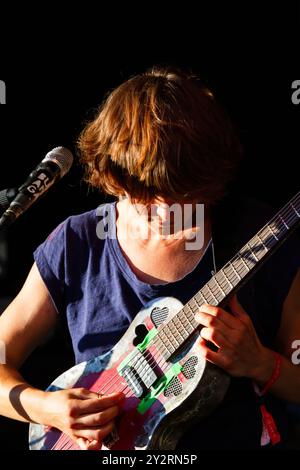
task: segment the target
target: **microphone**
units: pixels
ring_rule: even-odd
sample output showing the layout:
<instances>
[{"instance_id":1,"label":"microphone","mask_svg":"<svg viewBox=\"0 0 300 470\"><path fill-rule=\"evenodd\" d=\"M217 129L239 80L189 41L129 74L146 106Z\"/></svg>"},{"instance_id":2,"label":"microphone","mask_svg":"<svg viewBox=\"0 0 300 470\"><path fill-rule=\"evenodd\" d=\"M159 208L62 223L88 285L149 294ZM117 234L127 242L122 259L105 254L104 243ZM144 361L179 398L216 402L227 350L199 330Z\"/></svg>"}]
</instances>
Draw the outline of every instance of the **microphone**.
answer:
<instances>
[{"instance_id":1,"label":"microphone","mask_svg":"<svg viewBox=\"0 0 300 470\"><path fill-rule=\"evenodd\" d=\"M36 201L40 197L45 194L52 185L66 174L71 168L73 161L73 155L66 147L57 147L48 152L46 156L33 172L29 176L23 185L18 189L18 193L0 219L0 230L8 227Z\"/></svg>"}]
</instances>

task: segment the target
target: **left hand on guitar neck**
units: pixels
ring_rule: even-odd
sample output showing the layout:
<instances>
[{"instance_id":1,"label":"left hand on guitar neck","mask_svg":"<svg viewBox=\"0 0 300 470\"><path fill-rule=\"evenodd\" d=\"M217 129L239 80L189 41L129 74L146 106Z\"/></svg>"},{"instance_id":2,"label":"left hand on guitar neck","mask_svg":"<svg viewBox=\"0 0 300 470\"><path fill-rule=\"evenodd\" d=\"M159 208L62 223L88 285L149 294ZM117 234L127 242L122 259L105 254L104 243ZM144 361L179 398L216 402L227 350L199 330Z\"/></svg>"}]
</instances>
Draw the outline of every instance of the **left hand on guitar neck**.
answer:
<instances>
[{"instance_id":1,"label":"left hand on guitar neck","mask_svg":"<svg viewBox=\"0 0 300 470\"><path fill-rule=\"evenodd\" d=\"M251 319L239 303L236 296L233 296L228 304L231 310L231 314L221 308L205 304L200 307L200 311L196 314L195 318L203 327L200 332L201 338L199 345L205 358L225 370L231 375L237 377L248 377L260 384L264 384L272 374L275 361L273 352L262 345L257 335ZM218 347L218 351L212 351L205 341L209 341Z\"/></svg>"}]
</instances>

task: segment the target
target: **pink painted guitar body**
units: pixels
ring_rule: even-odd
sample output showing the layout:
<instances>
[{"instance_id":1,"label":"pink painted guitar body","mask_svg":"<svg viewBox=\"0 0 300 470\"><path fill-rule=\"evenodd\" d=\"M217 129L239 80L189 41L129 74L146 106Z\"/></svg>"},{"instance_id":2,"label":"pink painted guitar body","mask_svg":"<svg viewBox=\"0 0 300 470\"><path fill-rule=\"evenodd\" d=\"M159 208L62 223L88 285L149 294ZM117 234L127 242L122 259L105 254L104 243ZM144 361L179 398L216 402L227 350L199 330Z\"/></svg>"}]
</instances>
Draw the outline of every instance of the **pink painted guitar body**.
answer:
<instances>
[{"instance_id":1,"label":"pink painted guitar body","mask_svg":"<svg viewBox=\"0 0 300 470\"><path fill-rule=\"evenodd\" d=\"M209 413L221 402L229 384L229 377L219 369L206 361L200 355L198 345L199 331L194 331L186 342L167 360L165 359L168 339L164 343L157 339L157 333L184 307L176 298L160 298L149 304L138 314L125 334L112 350L105 354L87 362L79 364L64 373L53 382L48 390L52 391L78 387L83 387L99 393L107 394L121 390L126 396L122 412L116 423L116 430L104 442L102 449L122 450L137 449L160 449L169 450L174 449L183 431ZM78 450L79 448L69 437L57 430L40 425L30 424L29 441L30 448L34 450Z\"/></svg>"}]
</instances>

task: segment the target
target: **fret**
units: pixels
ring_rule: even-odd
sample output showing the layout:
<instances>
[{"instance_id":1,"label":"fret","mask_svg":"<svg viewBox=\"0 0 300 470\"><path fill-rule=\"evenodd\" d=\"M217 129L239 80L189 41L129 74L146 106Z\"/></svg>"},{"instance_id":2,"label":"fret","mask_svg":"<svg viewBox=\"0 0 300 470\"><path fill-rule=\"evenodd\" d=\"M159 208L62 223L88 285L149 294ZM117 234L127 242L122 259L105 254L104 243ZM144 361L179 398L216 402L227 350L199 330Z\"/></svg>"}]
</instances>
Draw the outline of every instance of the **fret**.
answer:
<instances>
[{"instance_id":1,"label":"fret","mask_svg":"<svg viewBox=\"0 0 300 470\"><path fill-rule=\"evenodd\" d=\"M166 345L162 339L158 334L156 338L159 339L160 343L163 346L164 350L163 352L159 347L158 349L159 351L162 355L165 360L166 360L170 357L172 353Z\"/></svg>"},{"instance_id":2,"label":"fret","mask_svg":"<svg viewBox=\"0 0 300 470\"><path fill-rule=\"evenodd\" d=\"M158 334L155 339L157 341L158 339L161 345L166 350L164 351L168 353L166 354L170 354L170 353L167 348L159 334ZM163 355L163 353L165 353L159 349L161 348L159 347L157 348L159 352ZM165 360L166 358L164 356L163 356L164 358Z\"/></svg>"},{"instance_id":3,"label":"fret","mask_svg":"<svg viewBox=\"0 0 300 470\"><path fill-rule=\"evenodd\" d=\"M274 220L269 224L272 229L273 233L274 231L280 240L280 238L283 232L281 228L280 229L280 224L282 224L281 220L275 219L277 220Z\"/></svg>"},{"instance_id":4,"label":"fret","mask_svg":"<svg viewBox=\"0 0 300 470\"><path fill-rule=\"evenodd\" d=\"M211 293L215 302L218 304L219 300L217 298L214 294L212 289L209 284L208 282L206 285L209 290Z\"/></svg>"},{"instance_id":5,"label":"fret","mask_svg":"<svg viewBox=\"0 0 300 470\"><path fill-rule=\"evenodd\" d=\"M247 243L247 245L249 248L251 252L251 253L254 257L256 261L259 261L259 258L257 257L250 244L250 243L251 242ZM254 247L259 249L259 247L260 245L256 242L254 246Z\"/></svg>"},{"instance_id":6,"label":"fret","mask_svg":"<svg viewBox=\"0 0 300 470\"><path fill-rule=\"evenodd\" d=\"M290 228L285 221L283 217L279 214L279 217L283 223L287 230L291 229Z\"/></svg>"},{"instance_id":7,"label":"fret","mask_svg":"<svg viewBox=\"0 0 300 470\"><path fill-rule=\"evenodd\" d=\"M176 349L167 336L165 332L161 331L163 332L160 332L160 337L166 349L169 354L172 354Z\"/></svg>"},{"instance_id":8,"label":"fret","mask_svg":"<svg viewBox=\"0 0 300 470\"><path fill-rule=\"evenodd\" d=\"M198 305L196 304L192 305L190 300L189 305L188 303L191 312L194 313L198 310Z\"/></svg>"},{"instance_id":9,"label":"fret","mask_svg":"<svg viewBox=\"0 0 300 470\"><path fill-rule=\"evenodd\" d=\"M189 306L193 313L196 312L199 307L199 305L196 299L195 298L194 296L189 302Z\"/></svg>"},{"instance_id":10,"label":"fret","mask_svg":"<svg viewBox=\"0 0 300 470\"><path fill-rule=\"evenodd\" d=\"M190 309L191 308L192 308L196 306L197 306L197 302L195 301L194 297L192 297L189 302Z\"/></svg>"},{"instance_id":11,"label":"fret","mask_svg":"<svg viewBox=\"0 0 300 470\"><path fill-rule=\"evenodd\" d=\"M249 268L244 259L243 256L238 255L238 259L242 261L242 262L246 268L247 272L249 272L251 270L252 266L252 261L251 263L251 267ZM251 251L252 253L252 250ZM247 261L247 258L246 259Z\"/></svg>"},{"instance_id":12,"label":"fret","mask_svg":"<svg viewBox=\"0 0 300 470\"><path fill-rule=\"evenodd\" d=\"M229 262L229 263L237 277L238 277L239 280L243 279L242 278L239 274L237 270L235 268L232 262Z\"/></svg>"},{"instance_id":13,"label":"fret","mask_svg":"<svg viewBox=\"0 0 300 470\"><path fill-rule=\"evenodd\" d=\"M251 271L251 270L245 262L245 261L242 256L241 257L239 253L238 256L237 261L242 261L242 262L246 269L247 273L250 271ZM244 277L244 272L243 275ZM244 269L243 267L242 269ZM252 268L252 265L251 266Z\"/></svg>"},{"instance_id":14,"label":"fret","mask_svg":"<svg viewBox=\"0 0 300 470\"><path fill-rule=\"evenodd\" d=\"M258 261L263 258L265 254L268 250L259 234L257 234L241 249L239 253L243 262L248 270L252 269Z\"/></svg>"},{"instance_id":15,"label":"fret","mask_svg":"<svg viewBox=\"0 0 300 470\"><path fill-rule=\"evenodd\" d=\"M247 250L246 252L244 247L241 251L240 249L240 254L241 254L240 258L243 263L246 267L247 272L248 272L252 269L253 265L253 261L249 259Z\"/></svg>"},{"instance_id":16,"label":"fret","mask_svg":"<svg viewBox=\"0 0 300 470\"><path fill-rule=\"evenodd\" d=\"M214 279L219 289L221 290L223 297L226 297L227 294L225 292L222 287L217 278L217 274L216 276L215 274Z\"/></svg>"},{"instance_id":17,"label":"fret","mask_svg":"<svg viewBox=\"0 0 300 470\"><path fill-rule=\"evenodd\" d=\"M253 255L257 262L261 260L265 255L265 249L260 238L256 236L255 245L252 245L253 249ZM250 241L250 248L251 246L251 239Z\"/></svg>"},{"instance_id":18,"label":"fret","mask_svg":"<svg viewBox=\"0 0 300 470\"><path fill-rule=\"evenodd\" d=\"M185 328L188 333L189 334L190 334L194 331L194 327L186 315L183 315L183 311L182 310L177 314Z\"/></svg>"},{"instance_id":19,"label":"fret","mask_svg":"<svg viewBox=\"0 0 300 470\"><path fill-rule=\"evenodd\" d=\"M183 310L184 312L187 316L194 313L190 306L190 302L187 304L186 305Z\"/></svg>"},{"instance_id":20,"label":"fret","mask_svg":"<svg viewBox=\"0 0 300 470\"><path fill-rule=\"evenodd\" d=\"M195 320L193 312L188 308L187 310L188 310L187 312L185 311L186 307L184 307L182 311L189 323L195 328L197 327L197 322Z\"/></svg>"},{"instance_id":21,"label":"fret","mask_svg":"<svg viewBox=\"0 0 300 470\"><path fill-rule=\"evenodd\" d=\"M271 234L276 240L277 242L279 239L276 235L271 225L267 225L267 227L269 230Z\"/></svg>"},{"instance_id":22,"label":"fret","mask_svg":"<svg viewBox=\"0 0 300 470\"><path fill-rule=\"evenodd\" d=\"M266 245L266 244L270 238L270 230L269 226L266 226L261 229L260 234L261 238L263 237L265 240L265 247ZM272 239L272 241L274 237L273 233L271 233Z\"/></svg>"},{"instance_id":23,"label":"fret","mask_svg":"<svg viewBox=\"0 0 300 470\"><path fill-rule=\"evenodd\" d=\"M176 326L173 320L172 318L166 326L168 327L169 326L171 334L169 340L170 341L172 342L173 341L172 345L176 347L174 348L177 349L182 343L181 335ZM174 345L174 342L178 344L176 345L177 344ZM171 328L172 326L172 330Z\"/></svg>"},{"instance_id":24,"label":"fret","mask_svg":"<svg viewBox=\"0 0 300 470\"><path fill-rule=\"evenodd\" d=\"M286 231L287 230L284 223L281 218L282 217L277 217L277 218L272 225L274 226L274 223L276 228L277 228L279 238L280 237L282 237Z\"/></svg>"},{"instance_id":25,"label":"fret","mask_svg":"<svg viewBox=\"0 0 300 470\"><path fill-rule=\"evenodd\" d=\"M210 300L209 297L210 293L209 292L207 293L204 292L204 290L206 287L206 285L204 285L201 289L201 294L205 300L204 303L209 304Z\"/></svg>"},{"instance_id":26,"label":"fret","mask_svg":"<svg viewBox=\"0 0 300 470\"><path fill-rule=\"evenodd\" d=\"M195 319L193 319L193 324L187 317L189 332L190 334L195 331L195 330L198 326L198 322L195 321Z\"/></svg>"},{"instance_id":27,"label":"fret","mask_svg":"<svg viewBox=\"0 0 300 470\"><path fill-rule=\"evenodd\" d=\"M203 301L203 303L208 304L209 302L209 300L203 291L203 290L205 287L204 285L199 292L198 291L197 295L200 295Z\"/></svg>"},{"instance_id":28,"label":"fret","mask_svg":"<svg viewBox=\"0 0 300 470\"><path fill-rule=\"evenodd\" d=\"M231 262L227 263L223 268L223 270L225 274L229 281L231 273L237 277L237 278L239 282L240 278L235 272L235 270L233 270L233 268L231 264ZM231 278L233 282L232 287L235 287L236 283L237 285L236 281ZM226 271L227 270L229 274L229 276L227 276Z\"/></svg>"},{"instance_id":29,"label":"fret","mask_svg":"<svg viewBox=\"0 0 300 470\"><path fill-rule=\"evenodd\" d=\"M189 312L190 314L191 310L189 306L190 300L189 303L188 303L184 306L182 310L185 315L188 315Z\"/></svg>"},{"instance_id":30,"label":"fret","mask_svg":"<svg viewBox=\"0 0 300 470\"><path fill-rule=\"evenodd\" d=\"M294 211L299 218L300 218L300 214L299 213L293 204L291 204L291 206Z\"/></svg>"},{"instance_id":31,"label":"fret","mask_svg":"<svg viewBox=\"0 0 300 470\"><path fill-rule=\"evenodd\" d=\"M179 334L183 339L185 341L189 335L177 314L176 316L174 316L172 321L174 322L175 326L176 327Z\"/></svg>"},{"instance_id":32,"label":"fret","mask_svg":"<svg viewBox=\"0 0 300 470\"><path fill-rule=\"evenodd\" d=\"M207 285L207 283L201 290L203 293L204 289L207 289L208 291L205 297L207 305L208 304L212 304L214 300L213 296L210 290Z\"/></svg>"},{"instance_id":33,"label":"fret","mask_svg":"<svg viewBox=\"0 0 300 470\"><path fill-rule=\"evenodd\" d=\"M169 339L166 334L165 329L167 329L168 324L164 326L159 333L160 337L169 353L173 353L176 349ZM169 350L169 345L171 348L171 350ZM169 344L166 344L167 343Z\"/></svg>"},{"instance_id":34,"label":"fret","mask_svg":"<svg viewBox=\"0 0 300 470\"><path fill-rule=\"evenodd\" d=\"M196 295L193 297L193 302L194 300L198 308L201 306L201 303L197 300Z\"/></svg>"},{"instance_id":35,"label":"fret","mask_svg":"<svg viewBox=\"0 0 300 470\"><path fill-rule=\"evenodd\" d=\"M175 333L175 325L174 325L172 320L171 320L163 327L163 331L164 330L166 334L169 333L171 333L173 336ZM170 340L169 336L168 339Z\"/></svg>"},{"instance_id":36,"label":"fret","mask_svg":"<svg viewBox=\"0 0 300 470\"><path fill-rule=\"evenodd\" d=\"M227 277L224 271L223 270L222 268L219 272L223 274L223 278L224 277L226 281L229 285L231 289L234 287L233 285Z\"/></svg>"},{"instance_id":37,"label":"fret","mask_svg":"<svg viewBox=\"0 0 300 470\"><path fill-rule=\"evenodd\" d=\"M196 299L197 304L198 302L197 296L200 296L201 298L200 305L198 304L200 306L205 303L207 303L205 298L203 294L201 292L200 290L194 297L194 299Z\"/></svg>"},{"instance_id":38,"label":"fret","mask_svg":"<svg viewBox=\"0 0 300 470\"><path fill-rule=\"evenodd\" d=\"M197 327L197 323L193 314L192 315L192 311L191 314L192 316L191 317L187 316L187 317L188 320L195 329Z\"/></svg>"},{"instance_id":39,"label":"fret","mask_svg":"<svg viewBox=\"0 0 300 470\"><path fill-rule=\"evenodd\" d=\"M187 323L185 327L187 331L189 336L195 331L195 328L193 327L192 326L190 323Z\"/></svg>"},{"instance_id":40,"label":"fret","mask_svg":"<svg viewBox=\"0 0 300 470\"><path fill-rule=\"evenodd\" d=\"M268 253L270 249L268 246L267 239L265 244L261 237L259 233L257 235L259 239L260 239L262 244L264 248L266 253ZM271 226L269 225L270 230L271 230ZM271 246L273 246L272 244Z\"/></svg>"},{"instance_id":41,"label":"fret","mask_svg":"<svg viewBox=\"0 0 300 470\"><path fill-rule=\"evenodd\" d=\"M169 341L177 343L177 345L175 344L176 347L180 345L176 337L176 329L175 325L173 321L173 319L171 319L164 328L166 328L166 333L167 335L169 329L169 333L168 337Z\"/></svg>"}]
</instances>

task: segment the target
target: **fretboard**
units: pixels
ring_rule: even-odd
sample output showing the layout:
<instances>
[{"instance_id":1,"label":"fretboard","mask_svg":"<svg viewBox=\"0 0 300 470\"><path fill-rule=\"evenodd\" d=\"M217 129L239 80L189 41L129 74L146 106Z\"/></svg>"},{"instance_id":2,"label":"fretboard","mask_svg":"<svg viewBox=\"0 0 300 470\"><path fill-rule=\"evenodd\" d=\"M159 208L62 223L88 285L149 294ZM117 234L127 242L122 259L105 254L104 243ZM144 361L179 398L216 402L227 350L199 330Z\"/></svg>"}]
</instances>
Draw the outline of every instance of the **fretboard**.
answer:
<instances>
[{"instance_id":1,"label":"fretboard","mask_svg":"<svg viewBox=\"0 0 300 470\"><path fill-rule=\"evenodd\" d=\"M261 230L244 245L232 259L226 263L168 323L159 328L158 337L163 347L163 351L165 359L171 357L185 342L196 330L199 326L194 317L200 306L205 303L216 306L222 305L231 294L239 289L261 266L267 259L287 238L297 227L300 221L300 191L261 229Z\"/></svg>"}]
</instances>

